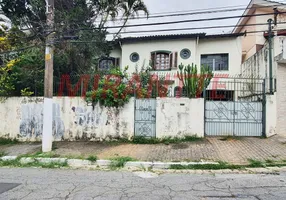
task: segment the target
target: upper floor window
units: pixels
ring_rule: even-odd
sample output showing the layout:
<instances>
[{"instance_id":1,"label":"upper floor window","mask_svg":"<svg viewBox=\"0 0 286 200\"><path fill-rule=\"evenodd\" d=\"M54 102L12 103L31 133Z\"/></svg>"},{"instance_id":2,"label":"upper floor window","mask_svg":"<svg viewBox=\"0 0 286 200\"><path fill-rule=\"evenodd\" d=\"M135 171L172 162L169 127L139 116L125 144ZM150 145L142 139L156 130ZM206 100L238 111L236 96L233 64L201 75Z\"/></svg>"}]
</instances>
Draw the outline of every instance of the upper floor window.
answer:
<instances>
[{"instance_id":1,"label":"upper floor window","mask_svg":"<svg viewBox=\"0 0 286 200\"><path fill-rule=\"evenodd\" d=\"M113 68L114 67L119 67L119 58L109 57L104 58L100 59L98 67L99 72L100 71L107 71Z\"/></svg>"},{"instance_id":2,"label":"upper floor window","mask_svg":"<svg viewBox=\"0 0 286 200\"><path fill-rule=\"evenodd\" d=\"M177 57L178 53L177 52L163 51L154 51L156 52L151 52L151 63L153 70L170 70L174 68L177 68Z\"/></svg>"},{"instance_id":3,"label":"upper floor window","mask_svg":"<svg viewBox=\"0 0 286 200\"><path fill-rule=\"evenodd\" d=\"M229 58L228 60L229 55L227 54L211 54L207 55L201 55L201 65L209 67L211 70L216 71L224 71L229 70Z\"/></svg>"}]
</instances>

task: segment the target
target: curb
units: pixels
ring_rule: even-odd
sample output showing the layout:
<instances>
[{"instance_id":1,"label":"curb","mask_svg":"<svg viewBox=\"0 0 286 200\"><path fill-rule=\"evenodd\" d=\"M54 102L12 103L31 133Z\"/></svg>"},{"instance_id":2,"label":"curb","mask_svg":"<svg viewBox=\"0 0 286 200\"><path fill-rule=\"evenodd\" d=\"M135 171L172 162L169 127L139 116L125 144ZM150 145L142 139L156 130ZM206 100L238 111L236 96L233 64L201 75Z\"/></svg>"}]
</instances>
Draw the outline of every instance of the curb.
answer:
<instances>
[{"instance_id":1,"label":"curb","mask_svg":"<svg viewBox=\"0 0 286 200\"><path fill-rule=\"evenodd\" d=\"M203 170L187 170L189 169L180 170L170 169L171 165L178 165L182 166L193 165L202 165L211 164L216 165L220 163L214 162L147 162L135 161L125 162L123 169L131 171L147 171L151 170L160 173L181 173L204 174L276 174L280 172L286 172L286 167L277 167L255 168L246 168L243 170L233 170L229 169L219 170L213 170L209 169ZM75 159L59 158L43 158L23 157L18 161L22 164L29 164L34 162L38 162L44 164L62 164L66 163L68 167L76 169L105 169L109 168L113 161L110 160L98 160L93 162L88 160ZM5 156L0 158L0 160L5 161L10 161L17 160L17 156Z\"/></svg>"},{"instance_id":2,"label":"curb","mask_svg":"<svg viewBox=\"0 0 286 200\"><path fill-rule=\"evenodd\" d=\"M125 167L134 167L143 168L141 167L147 168L152 167L150 168L157 169L168 169L172 166L170 165L180 165L184 166L191 165L197 165L214 164L220 164L216 162L143 162L137 161L139 162L127 162L125 165Z\"/></svg>"},{"instance_id":3,"label":"curb","mask_svg":"<svg viewBox=\"0 0 286 200\"><path fill-rule=\"evenodd\" d=\"M19 160L21 164L27 164L32 163L36 161L40 163L46 164L55 163L67 163L69 167L83 168L86 167L100 167L105 168L110 166L112 162L111 160L99 160L92 162L88 160L75 159L59 158L38 158L28 157L24 157ZM148 162L134 161L130 161L125 163L124 168L142 168L163 169L169 169L171 165L181 165L185 166L190 165L195 165L216 164L220 164L216 162ZM0 160L6 161L10 161L18 159L17 158L17 156L3 156L5 157L0 157Z\"/></svg>"}]
</instances>

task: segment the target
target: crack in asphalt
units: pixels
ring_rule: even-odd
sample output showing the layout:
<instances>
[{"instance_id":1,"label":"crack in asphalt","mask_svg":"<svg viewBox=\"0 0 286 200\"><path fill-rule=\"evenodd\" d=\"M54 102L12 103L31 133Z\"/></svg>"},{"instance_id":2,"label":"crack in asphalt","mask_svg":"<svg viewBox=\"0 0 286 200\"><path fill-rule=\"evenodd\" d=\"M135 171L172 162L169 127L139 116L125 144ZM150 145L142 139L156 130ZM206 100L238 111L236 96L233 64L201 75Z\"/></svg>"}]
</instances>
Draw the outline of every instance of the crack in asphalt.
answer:
<instances>
[{"instance_id":1,"label":"crack in asphalt","mask_svg":"<svg viewBox=\"0 0 286 200\"><path fill-rule=\"evenodd\" d=\"M237 175L233 177L227 176L217 176L211 177L206 175L176 174L165 174L155 178L149 179L140 178L132 173L126 172L111 172L89 171L57 170L11 169L13 173L10 170L7 177L6 174L8 169L0 169L0 179L9 182L16 180L22 185L10 191L8 191L0 195L0 200L19 199L32 199L39 196L43 199L81 199L85 197L91 199L115 199L125 200L141 198L150 199L154 198L174 200L177 197L183 197L188 198L190 194L195 198L225 198L229 197L236 198L253 198L260 200L265 195L277 199L281 199L286 193L282 193L286 190L286 174L279 175L279 180L277 180L277 175L267 175L262 180L260 175L245 175L241 176ZM255 180L250 182L248 180Z\"/></svg>"}]
</instances>

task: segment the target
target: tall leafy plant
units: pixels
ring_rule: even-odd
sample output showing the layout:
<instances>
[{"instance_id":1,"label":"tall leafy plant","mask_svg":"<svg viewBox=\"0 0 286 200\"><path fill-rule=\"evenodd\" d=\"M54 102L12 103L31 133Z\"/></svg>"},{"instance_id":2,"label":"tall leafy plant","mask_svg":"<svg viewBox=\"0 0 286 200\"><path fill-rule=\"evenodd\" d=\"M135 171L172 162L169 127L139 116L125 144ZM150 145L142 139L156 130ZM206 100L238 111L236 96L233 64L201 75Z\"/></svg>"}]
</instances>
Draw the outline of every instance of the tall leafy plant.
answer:
<instances>
[{"instance_id":1,"label":"tall leafy plant","mask_svg":"<svg viewBox=\"0 0 286 200\"><path fill-rule=\"evenodd\" d=\"M138 83L135 89L136 90L135 95L136 93L136 98L150 98L163 97L167 97L168 93L168 90L166 85L166 81L164 76L159 76L155 74L151 74L150 70L149 68L145 69L146 68L142 67L140 72L135 73L132 75L138 78L136 81Z\"/></svg>"},{"instance_id":2,"label":"tall leafy plant","mask_svg":"<svg viewBox=\"0 0 286 200\"><path fill-rule=\"evenodd\" d=\"M183 84L187 97L192 98L193 98L197 97L201 95L204 89L208 87L213 76L212 72L209 68L205 66L201 66L200 73L199 75L198 72L197 65L191 64L193 65L188 65L186 66L182 64L179 65L179 70L177 73L177 75L179 79Z\"/></svg>"},{"instance_id":3,"label":"tall leafy plant","mask_svg":"<svg viewBox=\"0 0 286 200\"><path fill-rule=\"evenodd\" d=\"M122 71L118 68L117 68L110 70L109 74L103 75L98 81L98 87L93 89L92 91L87 92L86 97L86 99L87 103L91 103L93 107L98 103L102 106L109 107L116 107L116 108L124 106L125 104L129 102L131 96L130 95L130 88L129 88L127 83L128 79L127 73L126 72L128 68L127 69L126 67L124 71Z\"/></svg>"}]
</instances>

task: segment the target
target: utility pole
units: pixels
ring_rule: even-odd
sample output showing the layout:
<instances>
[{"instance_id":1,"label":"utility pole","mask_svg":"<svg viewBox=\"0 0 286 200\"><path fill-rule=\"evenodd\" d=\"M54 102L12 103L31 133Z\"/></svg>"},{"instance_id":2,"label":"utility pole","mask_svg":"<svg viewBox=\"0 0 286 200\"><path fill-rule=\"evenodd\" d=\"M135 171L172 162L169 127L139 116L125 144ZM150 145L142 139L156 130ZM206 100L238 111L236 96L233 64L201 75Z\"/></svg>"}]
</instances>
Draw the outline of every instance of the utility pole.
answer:
<instances>
[{"instance_id":1,"label":"utility pole","mask_svg":"<svg viewBox=\"0 0 286 200\"><path fill-rule=\"evenodd\" d=\"M53 36L54 30L54 0L46 0L47 32L46 42L45 55L45 70L44 93L44 120L43 124L42 147L42 151L45 152L50 152L52 149L53 132L52 128L53 116L53 59L54 43L53 45L54 40Z\"/></svg>"},{"instance_id":2,"label":"utility pole","mask_svg":"<svg viewBox=\"0 0 286 200\"><path fill-rule=\"evenodd\" d=\"M270 83L270 94L273 94L273 64L272 59L273 61L272 56L272 24L273 20L272 19L268 19L268 35L269 51L269 71L270 81L269 79Z\"/></svg>"}]
</instances>

